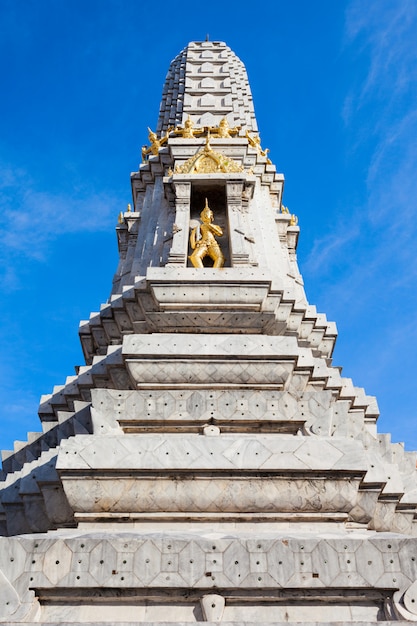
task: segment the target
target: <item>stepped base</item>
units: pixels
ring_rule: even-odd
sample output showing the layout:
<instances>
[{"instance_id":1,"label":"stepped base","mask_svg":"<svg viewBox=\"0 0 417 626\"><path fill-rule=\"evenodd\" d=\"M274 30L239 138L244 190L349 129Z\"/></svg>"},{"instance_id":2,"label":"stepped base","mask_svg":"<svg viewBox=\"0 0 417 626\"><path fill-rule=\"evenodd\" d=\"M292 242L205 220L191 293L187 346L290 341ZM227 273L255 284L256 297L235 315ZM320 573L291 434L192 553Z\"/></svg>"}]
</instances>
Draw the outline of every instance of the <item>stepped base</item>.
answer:
<instances>
[{"instance_id":1,"label":"stepped base","mask_svg":"<svg viewBox=\"0 0 417 626\"><path fill-rule=\"evenodd\" d=\"M243 532L205 530L177 532L85 532L70 530L0 539L0 596L4 601L0 610L0 623L32 622L53 624L124 623L197 623L201 622L266 623L370 623L406 618L416 622L415 595L417 539L393 533L379 533L362 530L340 530L331 525L327 531L311 526L310 532L298 530L294 526L288 530L260 532L257 523Z\"/></svg>"}]
</instances>

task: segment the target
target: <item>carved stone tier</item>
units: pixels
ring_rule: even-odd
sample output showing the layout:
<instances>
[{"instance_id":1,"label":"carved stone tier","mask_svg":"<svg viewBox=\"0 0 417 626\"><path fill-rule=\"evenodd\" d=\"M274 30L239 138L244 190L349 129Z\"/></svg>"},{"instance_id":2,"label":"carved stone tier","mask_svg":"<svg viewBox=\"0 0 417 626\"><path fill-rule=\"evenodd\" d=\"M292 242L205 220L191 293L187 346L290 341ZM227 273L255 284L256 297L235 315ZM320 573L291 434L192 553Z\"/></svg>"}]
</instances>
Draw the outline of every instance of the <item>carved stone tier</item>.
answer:
<instances>
[{"instance_id":1,"label":"carved stone tier","mask_svg":"<svg viewBox=\"0 0 417 626\"><path fill-rule=\"evenodd\" d=\"M243 342L234 335L205 334L200 336L184 334L171 335L166 333L154 335L134 335L125 337L123 348L123 356L134 386L145 388L159 388L180 386L185 389L211 386L210 387L232 388L250 385L251 388L267 388L282 389L294 367L299 355L295 339L290 337L269 337L246 335ZM301 349L300 359L306 358Z\"/></svg>"},{"instance_id":2,"label":"carved stone tier","mask_svg":"<svg viewBox=\"0 0 417 626\"><path fill-rule=\"evenodd\" d=\"M296 534L283 530L272 530L260 537L249 532L224 536L210 530L181 533L149 531L138 536L137 532L123 532L118 528L111 533L100 531L89 533L68 530L58 538L50 535L30 536L23 538L0 539L2 621L6 623L80 623L99 624L111 623L138 624L203 622L205 598L220 606L222 622L271 624L309 622L326 624L335 623L334 614L337 610L337 623L371 624L381 620L387 623L416 619L414 582L417 578L417 560L413 557L416 540L388 533L355 534L347 538L336 532L329 536L315 536L306 531Z\"/></svg>"},{"instance_id":3,"label":"carved stone tier","mask_svg":"<svg viewBox=\"0 0 417 626\"><path fill-rule=\"evenodd\" d=\"M133 207L119 216L117 231L120 259L109 300L79 326L85 364L40 400L41 430L4 453L0 489L0 533L10 536L0 538L0 624L155 624L224 623L249 625L359 623L417 621L417 491L416 456L377 432L378 404L331 363L337 327L307 301L295 254L299 232L296 218L282 203L284 180L261 147L245 67L223 42L192 42L172 62L164 88L157 133L150 133L151 146L142 151L144 161L131 176ZM189 258L199 240L204 267L194 268Z\"/></svg>"},{"instance_id":4,"label":"carved stone tier","mask_svg":"<svg viewBox=\"0 0 417 626\"><path fill-rule=\"evenodd\" d=\"M89 521L127 515L134 519L136 512L149 520L156 514L164 514L164 520L174 514L176 518L188 519L196 515L203 519L205 512L220 520L241 515L245 518L267 517L271 519L277 514L314 514L316 521L320 512L324 519L337 513L349 515L357 505L359 485L365 473L362 447L355 442L328 438L315 440L282 435L244 436L231 435L219 436L218 429L208 428L205 435L131 435L99 437L79 436L67 441L60 451L57 467L69 503L74 511L76 520L84 519L83 514L90 514Z\"/></svg>"}]
</instances>

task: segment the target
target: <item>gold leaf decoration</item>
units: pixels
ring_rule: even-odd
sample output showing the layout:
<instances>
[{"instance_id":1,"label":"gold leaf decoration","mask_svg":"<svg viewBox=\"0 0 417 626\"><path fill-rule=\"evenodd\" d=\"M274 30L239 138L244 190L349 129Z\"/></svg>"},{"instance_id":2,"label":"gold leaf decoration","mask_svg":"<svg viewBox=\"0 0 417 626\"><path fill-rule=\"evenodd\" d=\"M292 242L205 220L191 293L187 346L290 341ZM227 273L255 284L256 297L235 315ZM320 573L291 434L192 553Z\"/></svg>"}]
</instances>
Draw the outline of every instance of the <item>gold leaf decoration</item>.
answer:
<instances>
[{"instance_id":1,"label":"gold leaf decoration","mask_svg":"<svg viewBox=\"0 0 417 626\"><path fill-rule=\"evenodd\" d=\"M175 174L193 174L218 173L243 172L245 168L229 157L220 152L214 151L210 144L209 138L207 138L206 145L182 165L175 168Z\"/></svg>"}]
</instances>

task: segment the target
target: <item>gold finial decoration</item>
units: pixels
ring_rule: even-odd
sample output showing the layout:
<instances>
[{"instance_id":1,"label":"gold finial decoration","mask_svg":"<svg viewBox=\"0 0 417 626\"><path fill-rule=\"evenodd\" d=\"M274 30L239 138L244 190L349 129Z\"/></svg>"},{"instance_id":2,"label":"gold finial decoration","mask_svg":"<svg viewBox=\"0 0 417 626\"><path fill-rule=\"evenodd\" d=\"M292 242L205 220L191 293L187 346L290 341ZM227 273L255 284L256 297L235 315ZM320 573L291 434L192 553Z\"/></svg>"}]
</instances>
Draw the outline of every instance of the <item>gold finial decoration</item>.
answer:
<instances>
[{"instance_id":1,"label":"gold finial decoration","mask_svg":"<svg viewBox=\"0 0 417 626\"><path fill-rule=\"evenodd\" d=\"M240 126L236 126L232 128L229 125L227 118L223 117L220 121L218 127L208 127L207 129L210 134L211 131L213 138L228 138L234 136L232 135L237 135L241 127Z\"/></svg>"},{"instance_id":2,"label":"gold finial decoration","mask_svg":"<svg viewBox=\"0 0 417 626\"><path fill-rule=\"evenodd\" d=\"M287 207L282 204L281 209L281 213L285 214L289 214L289 210L288 207Z\"/></svg>"},{"instance_id":3,"label":"gold finial decoration","mask_svg":"<svg viewBox=\"0 0 417 626\"><path fill-rule=\"evenodd\" d=\"M298 222L298 217L294 214L292 214L290 220L290 226L297 226Z\"/></svg>"},{"instance_id":4,"label":"gold finial decoration","mask_svg":"<svg viewBox=\"0 0 417 626\"><path fill-rule=\"evenodd\" d=\"M269 149L262 150L260 136L258 135L253 135L252 137L247 129L245 135L248 140L249 144L255 149L260 156L267 157L267 163L271 165L271 161L267 156Z\"/></svg>"},{"instance_id":5,"label":"gold finial decoration","mask_svg":"<svg viewBox=\"0 0 417 626\"><path fill-rule=\"evenodd\" d=\"M216 239L216 236L223 236L223 231L220 226L213 224L214 219L214 215L208 204L208 201L206 197L204 207L200 214L201 222L192 228L190 236L190 245L194 252L188 257L195 268L204 268L203 259L208 256L213 260L213 268L219 268L223 267L225 260L224 256Z\"/></svg>"},{"instance_id":6,"label":"gold finial decoration","mask_svg":"<svg viewBox=\"0 0 417 626\"><path fill-rule=\"evenodd\" d=\"M178 135L184 138L195 138L196 135L202 135L205 131L204 127L196 128L195 129L194 124L189 115L184 123L184 127L176 127L173 131L174 135Z\"/></svg>"},{"instance_id":7,"label":"gold finial decoration","mask_svg":"<svg viewBox=\"0 0 417 626\"><path fill-rule=\"evenodd\" d=\"M214 173L244 172L244 168L234 160L220 152L214 151L210 144L210 133L208 133L205 146L197 152L194 156L189 159L182 165L175 168L175 174Z\"/></svg>"},{"instance_id":8,"label":"gold finial decoration","mask_svg":"<svg viewBox=\"0 0 417 626\"><path fill-rule=\"evenodd\" d=\"M124 223L124 219L123 212L120 212L118 216L118 222L119 224L123 224Z\"/></svg>"},{"instance_id":9,"label":"gold finial decoration","mask_svg":"<svg viewBox=\"0 0 417 626\"><path fill-rule=\"evenodd\" d=\"M127 205L127 212L128 212L130 213L132 209L131 210L131 205L129 202Z\"/></svg>"},{"instance_id":10,"label":"gold finial decoration","mask_svg":"<svg viewBox=\"0 0 417 626\"><path fill-rule=\"evenodd\" d=\"M214 217L212 212L208 204L208 200L209 199L205 198L205 205L201 213L200 214L201 219L204 221L209 220Z\"/></svg>"},{"instance_id":11,"label":"gold finial decoration","mask_svg":"<svg viewBox=\"0 0 417 626\"><path fill-rule=\"evenodd\" d=\"M167 142L169 138L169 133L174 129L171 127L168 128L164 136L160 138L158 138L155 132L154 132L148 127L149 132L148 137L151 145L148 148L145 144L142 148L142 162L145 163L148 155L151 154L155 156L157 155L161 147Z\"/></svg>"}]
</instances>

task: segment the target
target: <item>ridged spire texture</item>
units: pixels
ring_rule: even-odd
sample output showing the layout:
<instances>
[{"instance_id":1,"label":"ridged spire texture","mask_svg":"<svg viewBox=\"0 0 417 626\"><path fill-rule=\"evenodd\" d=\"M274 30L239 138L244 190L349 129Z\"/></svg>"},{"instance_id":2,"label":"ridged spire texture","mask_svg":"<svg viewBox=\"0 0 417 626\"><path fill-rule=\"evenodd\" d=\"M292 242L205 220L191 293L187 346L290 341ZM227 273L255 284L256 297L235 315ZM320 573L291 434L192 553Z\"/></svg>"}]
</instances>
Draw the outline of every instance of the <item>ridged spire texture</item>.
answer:
<instances>
[{"instance_id":1,"label":"ridged spire texture","mask_svg":"<svg viewBox=\"0 0 417 626\"><path fill-rule=\"evenodd\" d=\"M258 131L256 122L252 96L245 67L242 62L225 43L213 41L190 42L171 63L164 85L157 128L157 133L162 134L171 126L182 125L189 115L198 126L215 126L223 117L227 118L230 126L241 126L241 136L248 130L254 132Z\"/></svg>"}]
</instances>

